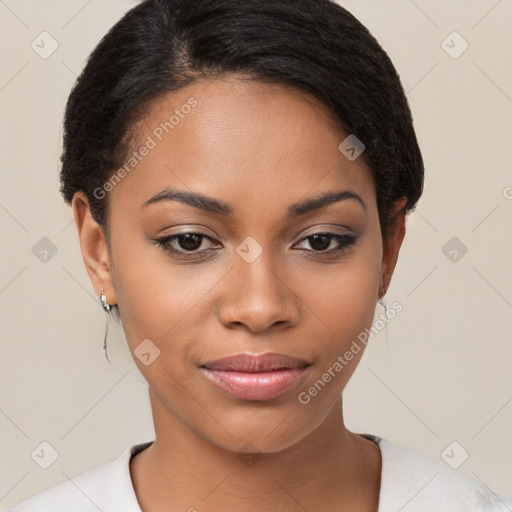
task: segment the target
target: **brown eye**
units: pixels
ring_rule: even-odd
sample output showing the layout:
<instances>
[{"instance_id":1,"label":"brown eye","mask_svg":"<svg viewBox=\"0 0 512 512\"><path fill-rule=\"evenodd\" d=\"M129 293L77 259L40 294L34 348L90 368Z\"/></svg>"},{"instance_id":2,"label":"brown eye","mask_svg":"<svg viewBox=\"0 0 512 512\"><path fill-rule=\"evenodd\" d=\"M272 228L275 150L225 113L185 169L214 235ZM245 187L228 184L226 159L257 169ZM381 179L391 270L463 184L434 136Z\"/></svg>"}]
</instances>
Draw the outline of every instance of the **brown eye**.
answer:
<instances>
[{"instance_id":1,"label":"brown eye","mask_svg":"<svg viewBox=\"0 0 512 512\"><path fill-rule=\"evenodd\" d=\"M191 255L210 252L213 248L205 248L201 249L204 245L205 240L214 243L214 239L202 233L190 232L181 233L165 236L154 240L154 242L165 250L173 255L187 255L188 252Z\"/></svg>"},{"instance_id":2,"label":"brown eye","mask_svg":"<svg viewBox=\"0 0 512 512\"><path fill-rule=\"evenodd\" d=\"M202 235L197 234L193 233L186 233L188 234L179 235L175 237L175 239L180 247L186 251L195 251L199 249L202 244L203 239Z\"/></svg>"},{"instance_id":3,"label":"brown eye","mask_svg":"<svg viewBox=\"0 0 512 512\"><path fill-rule=\"evenodd\" d=\"M357 242L357 237L347 234L325 233L316 233L305 238L300 242L308 241L311 249L307 251L320 254L338 254L344 251L349 247L353 245ZM335 249L331 248L334 240L335 244Z\"/></svg>"}]
</instances>

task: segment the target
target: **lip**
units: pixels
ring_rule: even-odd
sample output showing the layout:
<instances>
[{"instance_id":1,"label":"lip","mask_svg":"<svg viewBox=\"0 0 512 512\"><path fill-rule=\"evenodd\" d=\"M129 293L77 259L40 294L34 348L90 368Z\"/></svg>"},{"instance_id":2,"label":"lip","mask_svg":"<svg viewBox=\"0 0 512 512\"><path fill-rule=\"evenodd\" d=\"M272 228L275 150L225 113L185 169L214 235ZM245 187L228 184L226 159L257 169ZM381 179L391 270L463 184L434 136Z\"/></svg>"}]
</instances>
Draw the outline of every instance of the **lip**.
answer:
<instances>
[{"instance_id":1,"label":"lip","mask_svg":"<svg viewBox=\"0 0 512 512\"><path fill-rule=\"evenodd\" d=\"M245 353L236 354L215 360L208 361L200 366L210 369L249 373L266 372L282 369L298 368L310 365L310 363L304 359L294 357L279 353L271 352L256 355Z\"/></svg>"},{"instance_id":2,"label":"lip","mask_svg":"<svg viewBox=\"0 0 512 512\"><path fill-rule=\"evenodd\" d=\"M311 364L306 360L278 353L268 353L257 355L242 353L215 360L209 361L200 366L200 369L207 378L221 389L238 398L249 400L268 400L282 394L296 386L304 373Z\"/></svg>"}]
</instances>

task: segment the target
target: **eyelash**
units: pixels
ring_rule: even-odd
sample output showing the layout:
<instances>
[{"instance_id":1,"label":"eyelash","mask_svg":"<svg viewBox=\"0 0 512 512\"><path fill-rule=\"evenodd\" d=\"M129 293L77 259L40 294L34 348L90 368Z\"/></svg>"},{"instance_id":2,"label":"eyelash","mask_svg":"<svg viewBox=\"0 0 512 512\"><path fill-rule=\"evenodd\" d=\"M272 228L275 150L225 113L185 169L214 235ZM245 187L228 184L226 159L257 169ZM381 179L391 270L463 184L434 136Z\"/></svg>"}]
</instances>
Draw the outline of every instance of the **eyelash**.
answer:
<instances>
[{"instance_id":1,"label":"eyelash","mask_svg":"<svg viewBox=\"0 0 512 512\"><path fill-rule=\"evenodd\" d=\"M356 236L347 234L342 234L319 231L320 232L313 233L302 239L294 245L299 244L317 235L323 235L335 240L340 246L340 248L321 251L305 250L321 257L326 256L335 256L344 252L350 247L355 245L359 239ZM195 255L216 250L217 249L211 249L200 251L182 251L171 248L169 243L186 235L195 235L201 237L201 244L203 239L215 242L213 238L202 233L194 232L190 231L154 239L153 242L163 249L172 256L184 256L184 259L192 259L187 255Z\"/></svg>"}]
</instances>

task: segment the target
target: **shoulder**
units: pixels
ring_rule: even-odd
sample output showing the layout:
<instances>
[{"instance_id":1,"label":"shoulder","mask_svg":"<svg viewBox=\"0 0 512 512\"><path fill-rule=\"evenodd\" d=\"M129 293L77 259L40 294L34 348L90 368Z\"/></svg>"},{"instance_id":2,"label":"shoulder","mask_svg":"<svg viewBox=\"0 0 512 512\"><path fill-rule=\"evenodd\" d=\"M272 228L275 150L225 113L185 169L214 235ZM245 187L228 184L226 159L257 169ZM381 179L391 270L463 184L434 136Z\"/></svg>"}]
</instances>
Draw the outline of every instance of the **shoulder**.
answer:
<instances>
[{"instance_id":1,"label":"shoulder","mask_svg":"<svg viewBox=\"0 0 512 512\"><path fill-rule=\"evenodd\" d=\"M453 469L443 462L429 459L412 450L400 446L377 436L373 436L380 446L382 457L382 468L379 512L391 512L400 510L406 506L408 512L512 512L512 498L500 494L482 482L471 478L460 471Z\"/></svg>"},{"instance_id":2,"label":"shoulder","mask_svg":"<svg viewBox=\"0 0 512 512\"><path fill-rule=\"evenodd\" d=\"M122 510L126 512L141 512L138 504L131 480L129 468L129 461L132 454L151 443L141 443L125 449L118 458L106 464L94 468L55 486L41 492L11 509L7 512L67 512L71 511L76 512L112 512Z\"/></svg>"}]
</instances>

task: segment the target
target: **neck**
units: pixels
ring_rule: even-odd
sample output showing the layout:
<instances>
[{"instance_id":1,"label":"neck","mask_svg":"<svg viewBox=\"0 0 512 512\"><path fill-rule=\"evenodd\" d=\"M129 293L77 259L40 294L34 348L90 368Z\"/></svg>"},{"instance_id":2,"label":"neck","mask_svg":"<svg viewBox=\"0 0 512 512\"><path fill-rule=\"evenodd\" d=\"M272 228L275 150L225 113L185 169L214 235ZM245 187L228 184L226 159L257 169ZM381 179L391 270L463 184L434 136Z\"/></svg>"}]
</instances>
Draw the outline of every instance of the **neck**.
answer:
<instances>
[{"instance_id":1,"label":"neck","mask_svg":"<svg viewBox=\"0 0 512 512\"><path fill-rule=\"evenodd\" d=\"M347 430L344 424L341 398L318 427L302 440L280 451L261 453L248 447L237 453L217 445L195 433L169 411L149 389L155 427L155 443L131 459L130 469L137 498L144 512L151 512L163 509L167 511L224 511L229 503L230 509L258 512L284 507L288 511L350 510L352 512L377 510L381 468L380 450L377 445Z\"/></svg>"}]
</instances>

